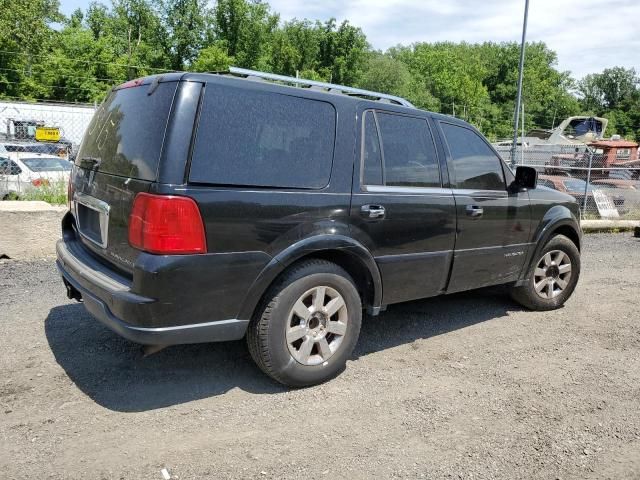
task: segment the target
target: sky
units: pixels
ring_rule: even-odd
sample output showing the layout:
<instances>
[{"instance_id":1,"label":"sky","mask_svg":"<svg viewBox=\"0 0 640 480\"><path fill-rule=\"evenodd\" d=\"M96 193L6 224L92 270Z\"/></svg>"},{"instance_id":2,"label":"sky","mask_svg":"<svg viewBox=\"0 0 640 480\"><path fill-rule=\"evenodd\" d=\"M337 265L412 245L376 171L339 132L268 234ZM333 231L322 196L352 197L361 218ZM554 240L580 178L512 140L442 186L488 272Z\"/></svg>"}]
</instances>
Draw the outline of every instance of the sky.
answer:
<instances>
[{"instance_id":1,"label":"sky","mask_svg":"<svg viewBox=\"0 0 640 480\"><path fill-rule=\"evenodd\" d=\"M414 42L459 41L475 42L494 41L521 41L524 0L269 0L272 10L280 14L282 20L307 18L324 20L334 17L339 21L347 19L353 24L362 28L373 48L383 50L398 44L409 44ZM530 0L527 41L543 41L558 54L558 69L571 71L574 78L580 78L589 73L596 73L613 66L633 67L640 72L640 0ZM62 12L68 15L76 8L86 8L87 0L60 0Z\"/></svg>"}]
</instances>

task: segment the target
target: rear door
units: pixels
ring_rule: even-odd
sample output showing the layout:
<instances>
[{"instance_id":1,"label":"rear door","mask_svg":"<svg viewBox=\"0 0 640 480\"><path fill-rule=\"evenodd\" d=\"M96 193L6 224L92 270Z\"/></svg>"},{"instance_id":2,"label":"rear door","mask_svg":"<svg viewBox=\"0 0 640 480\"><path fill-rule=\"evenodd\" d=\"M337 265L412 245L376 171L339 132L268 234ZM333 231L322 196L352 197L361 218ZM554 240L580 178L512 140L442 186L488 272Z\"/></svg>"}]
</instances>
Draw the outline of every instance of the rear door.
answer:
<instances>
[{"instance_id":1,"label":"rear door","mask_svg":"<svg viewBox=\"0 0 640 480\"><path fill-rule=\"evenodd\" d=\"M447 292L455 292L517 280L529 248L530 228L530 210L528 192L509 193L508 186L514 177L484 138L471 128L462 125L439 121L447 153L447 163L457 211L457 236L452 270Z\"/></svg>"},{"instance_id":2,"label":"rear door","mask_svg":"<svg viewBox=\"0 0 640 480\"><path fill-rule=\"evenodd\" d=\"M431 296L442 292L445 286L452 256L455 234L455 205L451 189L442 187L441 167L432 132L426 118L422 117L368 109L359 113L360 160L354 179L351 213L352 232L372 252L379 267L383 283L383 303L387 304Z\"/></svg>"},{"instance_id":3,"label":"rear door","mask_svg":"<svg viewBox=\"0 0 640 480\"><path fill-rule=\"evenodd\" d=\"M125 271L132 271L135 259L139 252L128 244L128 223L133 201L137 193L147 191L157 179L159 163L171 108L177 88L178 82L166 82L153 85L148 84L116 89L111 92L94 116L86 132L77 156L72 177L73 198L72 207L82 244L96 254Z\"/></svg>"}]
</instances>

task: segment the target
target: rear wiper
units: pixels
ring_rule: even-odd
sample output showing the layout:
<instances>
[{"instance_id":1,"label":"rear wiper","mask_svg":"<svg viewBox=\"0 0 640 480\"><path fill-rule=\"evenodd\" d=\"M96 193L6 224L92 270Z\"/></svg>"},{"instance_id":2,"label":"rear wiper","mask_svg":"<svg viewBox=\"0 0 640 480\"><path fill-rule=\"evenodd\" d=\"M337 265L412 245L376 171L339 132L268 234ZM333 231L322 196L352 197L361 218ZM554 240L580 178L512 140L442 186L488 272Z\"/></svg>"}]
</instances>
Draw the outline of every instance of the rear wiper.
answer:
<instances>
[{"instance_id":1,"label":"rear wiper","mask_svg":"<svg viewBox=\"0 0 640 480\"><path fill-rule=\"evenodd\" d=\"M101 164L102 160L101 158L94 157L90 157L86 156L88 157L82 157L80 160L79 166L86 169L93 170L97 170Z\"/></svg>"}]
</instances>

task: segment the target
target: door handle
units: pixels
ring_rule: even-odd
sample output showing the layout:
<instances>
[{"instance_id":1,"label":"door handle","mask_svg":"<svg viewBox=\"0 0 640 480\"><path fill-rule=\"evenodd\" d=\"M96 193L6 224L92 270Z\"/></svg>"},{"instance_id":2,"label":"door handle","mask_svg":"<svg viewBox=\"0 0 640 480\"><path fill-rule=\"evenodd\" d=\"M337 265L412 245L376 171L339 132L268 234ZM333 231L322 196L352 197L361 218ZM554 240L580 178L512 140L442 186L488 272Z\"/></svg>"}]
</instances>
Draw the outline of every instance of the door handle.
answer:
<instances>
[{"instance_id":1,"label":"door handle","mask_svg":"<svg viewBox=\"0 0 640 480\"><path fill-rule=\"evenodd\" d=\"M466 214L474 218L478 218L482 216L483 214L483 208L476 205L467 205L466 208Z\"/></svg>"},{"instance_id":2,"label":"door handle","mask_svg":"<svg viewBox=\"0 0 640 480\"><path fill-rule=\"evenodd\" d=\"M377 219L384 218L386 212L384 207L380 205L363 205L361 208L361 215L370 219Z\"/></svg>"}]
</instances>

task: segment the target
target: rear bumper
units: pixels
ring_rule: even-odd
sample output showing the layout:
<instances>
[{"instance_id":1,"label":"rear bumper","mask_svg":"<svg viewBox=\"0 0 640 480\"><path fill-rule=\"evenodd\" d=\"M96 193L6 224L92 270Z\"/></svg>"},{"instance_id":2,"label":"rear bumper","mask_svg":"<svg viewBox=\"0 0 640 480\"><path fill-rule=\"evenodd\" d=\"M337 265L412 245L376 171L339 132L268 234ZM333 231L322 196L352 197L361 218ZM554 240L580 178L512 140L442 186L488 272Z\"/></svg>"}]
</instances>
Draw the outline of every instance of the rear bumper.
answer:
<instances>
[{"instance_id":1,"label":"rear bumper","mask_svg":"<svg viewBox=\"0 0 640 480\"><path fill-rule=\"evenodd\" d=\"M158 300L142 296L132 292L130 284L116 275L110 275L98 266L92 260L75 241L63 240L57 242L57 266L62 276L70 298L81 299L89 312L104 325L128 340L141 344L164 345L240 340L245 334L249 321L235 318L189 324L180 324L165 326L146 326L142 322L153 322L153 316L162 305Z\"/></svg>"}]
</instances>

